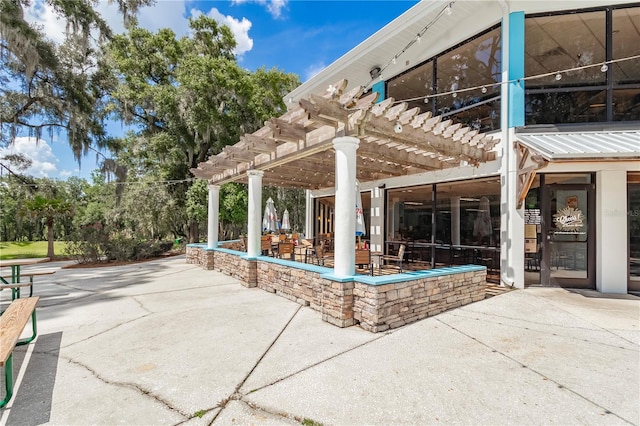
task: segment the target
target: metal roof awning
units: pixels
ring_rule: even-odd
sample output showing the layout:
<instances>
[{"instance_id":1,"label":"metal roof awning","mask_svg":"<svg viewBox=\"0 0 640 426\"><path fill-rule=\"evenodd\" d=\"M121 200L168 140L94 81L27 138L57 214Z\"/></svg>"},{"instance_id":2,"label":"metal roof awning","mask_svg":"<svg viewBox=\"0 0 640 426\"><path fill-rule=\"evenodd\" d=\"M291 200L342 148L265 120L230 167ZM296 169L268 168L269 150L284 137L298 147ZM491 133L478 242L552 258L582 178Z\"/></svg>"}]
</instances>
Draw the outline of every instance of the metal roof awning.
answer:
<instances>
[{"instance_id":1,"label":"metal roof awning","mask_svg":"<svg viewBox=\"0 0 640 426\"><path fill-rule=\"evenodd\" d=\"M268 120L263 127L252 134L245 134L236 145L225 147L223 151L190 170L196 177L209 180L210 184L222 184L228 182L247 182L247 170L260 170L264 172L263 183L267 185L313 189L326 188L334 185L335 173L335 155L332 142L338 136L354 136L360 140L357 156L357 179L364 182L466 165L474 165L495 159L496 153L492 150L499 141L491 136L427 112L423 113L417 108L409 109L407 102L395 102L392 97L376 104L377 92L364 94L364 87L358 87L345 93L346 79L328 87L324 95L309 95L280 117Z\"/></svg>"},{"instance_id":2,"label":"metal roof awning","mask_svg":"<svg viewBox=\"0 0 640 426\"><path fill-rule=\"evenodd\" d=\"M548 133L524 134L516 134L517 140L524 146L549 161L611 160L617 160L640 159L640 131L600 131L602 132Z\"/></svg>"}]
</instances>

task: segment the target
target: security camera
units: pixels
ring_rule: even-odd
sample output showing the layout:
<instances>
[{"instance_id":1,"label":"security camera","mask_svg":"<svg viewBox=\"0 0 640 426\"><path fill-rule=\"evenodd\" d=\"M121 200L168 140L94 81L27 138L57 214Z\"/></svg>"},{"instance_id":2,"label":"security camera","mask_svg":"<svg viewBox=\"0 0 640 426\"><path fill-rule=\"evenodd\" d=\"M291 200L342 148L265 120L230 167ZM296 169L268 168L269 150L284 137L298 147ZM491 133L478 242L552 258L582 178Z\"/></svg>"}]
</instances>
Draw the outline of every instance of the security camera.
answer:
<instances>
[{"instance_id":1,"label":"security camera","mask_svg":"<svg viewBox=\"0 0 640 426\"><path fill-rule=\"evenodd\" d=\"M376 66L370 70L370 73L371 79L374 79L380 76L381 70L382 69L378 66Z\"/></svg>"},{"instance_id":2,"label":"security camera","mask_svg":"<svg viewBox=\"0 0 640 426\"><path fill-rule=\"evenodd\" d=\"M399 123L397 123L394 127L395 134L396 133L401 133L403 129L402 125Z\"/></svg>"}]
</instances>

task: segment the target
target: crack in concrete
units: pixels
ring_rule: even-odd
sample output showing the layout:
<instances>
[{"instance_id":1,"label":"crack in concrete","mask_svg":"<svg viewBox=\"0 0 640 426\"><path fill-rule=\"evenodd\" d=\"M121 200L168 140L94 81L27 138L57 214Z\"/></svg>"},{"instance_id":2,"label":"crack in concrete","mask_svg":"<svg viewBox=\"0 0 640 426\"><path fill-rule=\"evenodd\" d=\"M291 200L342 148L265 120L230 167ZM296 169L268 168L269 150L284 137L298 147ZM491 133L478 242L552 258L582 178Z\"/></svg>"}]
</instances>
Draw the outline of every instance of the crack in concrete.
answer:
<instances>
[{"instance_id":1,"label":"crack in concrete","mask_svg":"<svg viewBox=\"0 0 640 426\"><path fill-rule=\"evenodd\" d=\"M194 416L191 414L185 413L180 409L158 395L154 394L152 391L145 389L141 386L135 383L112 381L103 377L97 372L88 366L69 357L61 356L65 360L70 363L85 369L91 373L95 378L108 385L131 389L144 396L148 397L164 406L165 407L170 410L177 413L188 420Z\"/></svg>"},{"instance_id":2,"label":"crack in concrete","mask_svg":"<svg viewBox=\"0 0 640 426\"><path fill-rule=\"evenodd\" d=\"M253 389L248 393L250 394L266 388L288 379L294 376L317 366L350 352L365 346L385 337L393 333L395 331L387 331L381 335L368 341L362 343L358 345L333 355L287 375L267 384L255 389Z\"/></svg>"},{"instance_id":3,"label":"crack in concrete","mask_svg":"<svg viewBox=\"0 0 640 426\"><path fill-rule=\"evenodd\" d=\"M636 343L613 333L613 335L637 347L634 348L626 347L607 343L599 342L587 339L582 339L566 335L546 331L514 324L512 323L501 322L498 320L490 320L486 318L481 318L477 316L468 316L450 313L450 316L466 319L474 319L478 321L482 321L487 323L501 325L506 327L522 329L547 335L558 336L572 340L579 341L602 346L638 352L640 349ZM500 318L511 319L509 320L539 325L544 325L546 324L533 321L530 321L519 318L511 318L497 315L487 314L480 312L468 311L472 313L479 315L494 316ZM551 325L551 326L563 329L576 329L588 331L595 331L592 329L581 327L568 327L557 324Z\"/></svg>"},{"instance_id":4,"label":"crack in concrete","mask_svg":"<svg viewBox=\"0 0 640 426\"><path fill-rule=\"evenodd\" d=\"M273 385L333 359L381 339L393 333L393 331L388 331L370 340L353 347L340 352L306 367L278 379L265 385L250 391L246 394L239 392L241 388L258 366L267 354L277 342L287 328L298 313L303 307L299 306L258 360L250 371L236 387L234 392L228 397L220 402L218 405L207 410L207 412L217 408L222 408L213 418L209 424L209 426L213 425L215 421L230 401L238 401L246 405L252 409L261 411L281 418L292 420L302 423L309 419L285 412L265 408L244 399L245 396Z\"/></svg>"},{"instance_id":5,"label":"crack in concrete","mask_svg":"<svg viewBox=\"0 0 640 426\"><path fill-rule=\"evenodd\" d=\"M255 363L250 370L235 388L233 393L230 396L219 403L221 410L214 416L209 425L212 425L220 414L231 400L235 400L242 401L244 395L240 391L241 388L258 366L282 335L302 308L302 306L298 306L297 308L275 337Z\"/></svg>"},{"instance_id":6,"label":"crack in concrete","mask_svg":"<svg viewBox=\"0 0 640 426\"><path fill-rule=\"evenodd\" d=\"M122 326L139 320L148 317L154 313L150 312L143 315L129 320L124 322L119 323L107 329L100 332L87 337L78 341L71 343L64 346L60 346L60 349L65 349L84 342L114 330Z\"/></svg>"},{"instance_id":7,"label":"crack in concrete","mask_svg":"<svg viewBox=\"0 0 640 426\"><path fill-rule=\"evenodd\" d=\"M434 318L435 320L468 338L489 349L493 352L501 355L507 359L515 363L548 381L555 384L559 389L564 389L591 404L603 410L603 414L610 414L627 423L635 426L635 423L615 413L567 386L560 383L556 380L547 376L541 372L521 362L515 358L499 350L471 335L461 330L439 318Z\"/></svg>"}]
</instances>

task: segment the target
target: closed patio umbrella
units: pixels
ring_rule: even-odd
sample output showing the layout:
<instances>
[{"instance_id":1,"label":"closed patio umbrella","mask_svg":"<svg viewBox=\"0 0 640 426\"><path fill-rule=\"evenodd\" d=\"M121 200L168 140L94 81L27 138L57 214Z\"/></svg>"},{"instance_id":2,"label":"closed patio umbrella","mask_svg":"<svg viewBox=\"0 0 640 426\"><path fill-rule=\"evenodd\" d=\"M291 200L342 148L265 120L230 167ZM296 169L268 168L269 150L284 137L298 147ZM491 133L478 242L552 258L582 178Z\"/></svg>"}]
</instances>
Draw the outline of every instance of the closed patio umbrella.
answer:
<instances>
[{"instance_id":1,"label":"closed patio umbrella","mask_svg":"<svg viewBox=\"0 0 640 426\"><path fill-rule=\"evenodd\" d=\"M265 209L263 217L263 227L265 231L270 232L274 232L278 230L278 219L277 214L274 203L271 197L269 197L266 203Z\"/></svg>"},{"instance_id":2,"label":"closed patio umbrella","mask_svg":"<svg viewBox=\"0 0 640 426\"><path fill-rule=\"evenodd\" d=\"M291 229L290 221L289 217L289 213L287 209L286 208L283 214L281 226L283 230L287 231Z\"/></svg>"},{"instance_id":3,"label":"closed patio umbrella","mask_svg":"<svg viewBox=\"0 0 640 426\"><path fill-rule=\"evenodd\" d=\"M360 248L360 242L361 236L366 235L366 228L363 211L362 203L362 199L360 191L359 182L356 181L356 205L355 209L356 217L356 223L355 234L358 238L358 248Z\"/></svg>"}]
</instances>

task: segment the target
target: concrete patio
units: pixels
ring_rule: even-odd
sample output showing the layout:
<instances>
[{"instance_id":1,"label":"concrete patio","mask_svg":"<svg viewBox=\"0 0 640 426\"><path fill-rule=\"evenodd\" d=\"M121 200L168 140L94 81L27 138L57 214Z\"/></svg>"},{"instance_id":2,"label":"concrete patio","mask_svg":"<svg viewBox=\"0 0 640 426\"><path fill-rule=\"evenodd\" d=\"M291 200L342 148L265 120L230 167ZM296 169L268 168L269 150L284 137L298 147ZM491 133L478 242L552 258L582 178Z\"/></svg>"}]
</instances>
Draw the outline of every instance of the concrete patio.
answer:
<instances>
[{"instance_id":1,"label":"concrete patio","mask_svg":"<svg viewBox=\"0 0 640 426\"><path fill-rule=\"evenodd\" d=\"M117 267L60 269L54 276L37 279L35 293L41 297L38 312L39 338L31 345L19 347L14 353L16 388L13 399L0 414L1 425L63 424L70 425L102 424L197 425L298 424L304 421L332 425L515 424L640 424L640 298L628 295L605 295L590 291L571 291L555 288L535 288L513 291L434 316L389 332L373 334L356 326L342 329L322 321L320 313L256 288L246 288L233 278L189 264L181 257ZM1 292L3 306L11 295Z\"/></svg>"}]
</instances>

